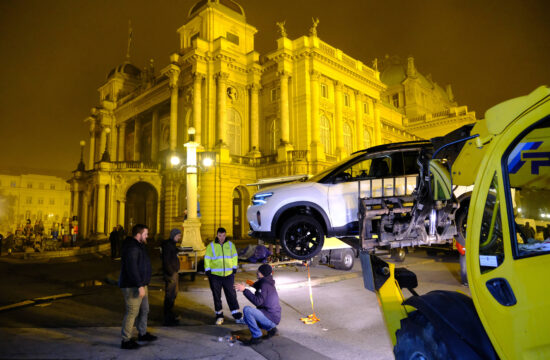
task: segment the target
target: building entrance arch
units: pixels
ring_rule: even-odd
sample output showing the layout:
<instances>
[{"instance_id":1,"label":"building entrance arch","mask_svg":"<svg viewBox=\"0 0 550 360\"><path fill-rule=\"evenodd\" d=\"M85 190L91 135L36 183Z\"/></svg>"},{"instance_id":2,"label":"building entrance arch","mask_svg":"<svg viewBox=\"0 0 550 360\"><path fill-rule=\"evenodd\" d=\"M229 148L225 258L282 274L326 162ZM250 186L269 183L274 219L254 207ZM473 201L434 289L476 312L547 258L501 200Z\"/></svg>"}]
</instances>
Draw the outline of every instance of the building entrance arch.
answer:
<instances>
[{"instance_id":1,"label":"building entrance arch","mask_svg":"<svg viewBox=\"0 0 550 360\"><path fill-rule=\"evenodd\" d=\"M233 191L233 207L232 205L233 213L233 239L241 239L245 233L246 229L244 229L246 222L246 211L247 205L249 201L249 195L247 189L241 186L237 186Z\"/></svg>"},{"instance_id":2,"label":"building entrance arch","mask_svg":"<svg viewBox=\"0 0 550 360\"><path fill-rule=\"evenodd\" d=\"M145 224L149 229L149 234L157 234L157 221L158 195L156 189L150 184L146 182L138 182L129 188L126 194L126 198L125 221L124 228L130 231L133 226L137 224Z\"/></svg>"}]
</instances>

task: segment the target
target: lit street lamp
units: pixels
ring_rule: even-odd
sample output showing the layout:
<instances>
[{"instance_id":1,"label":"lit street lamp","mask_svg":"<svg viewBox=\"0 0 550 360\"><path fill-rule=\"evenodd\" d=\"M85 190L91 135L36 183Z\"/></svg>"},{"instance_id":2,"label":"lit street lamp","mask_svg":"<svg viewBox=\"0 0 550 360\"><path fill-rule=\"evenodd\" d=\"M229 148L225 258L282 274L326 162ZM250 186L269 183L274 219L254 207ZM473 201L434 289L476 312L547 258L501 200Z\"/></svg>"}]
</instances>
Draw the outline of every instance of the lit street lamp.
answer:
<instances>
[{"instance_id":1,"label":"lit street lamp","mask_svg":"<svg viewBox=\"0 0 550 360\"><path fill-rule=\"evenodd\" d=\"M197 159L197 147L200 145L194 141L195 129L192 127L188 128L189 141L184 144L186 150L186 162L185 166L186 172L187 194L187 217L184 221L184 232L181 244L182 247L191 247L198 252L198 256L203 256L205 252L205 246L201 238L200 229L201 224L197 214L197 194L198 190L197 183L198 168ZM174 164L175 159L170 161Z\"/></svg>"}]
</instances>

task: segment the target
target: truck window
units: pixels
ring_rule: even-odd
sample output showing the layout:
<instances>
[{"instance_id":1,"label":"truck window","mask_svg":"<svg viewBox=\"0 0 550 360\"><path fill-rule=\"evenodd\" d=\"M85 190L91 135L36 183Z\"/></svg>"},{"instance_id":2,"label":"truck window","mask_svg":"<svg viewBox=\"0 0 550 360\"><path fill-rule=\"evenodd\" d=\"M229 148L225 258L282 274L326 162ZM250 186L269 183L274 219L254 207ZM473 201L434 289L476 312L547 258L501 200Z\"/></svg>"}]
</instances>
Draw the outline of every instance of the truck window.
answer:
<instances>
[{"instance_id":1,"label":"truck window","mask_svg":"<svg viewBox=\"0 0 550 360\"><path fill-rule=\"evenodd\" d=\"M411 175L418 174L419 172L419 166L417 163L419 152L417 151L407 151L403 153L404 161L404 171L405 175Z\"/></svg>"},{"instance_id":2,"label":"truck window","mask_svg":"<svg viewBox=\"0 0 550 360\"><path fill-rule=\"evenodd\" d=\"M501 265L504 259L504 254L502 234L502 225L497 177L495 172L488 192L485 204L480 232L479 245L479 260L481 273L487 272Z\"/></svg>"},{"instance_id":3,"label":"truck window","mask_svg":"<svg viewBox=\"0 0 550 360\"><path fill-rule=\"evenodd\" d=\"M514 257L520 257L534 256L550 253L550 119L547 118L530 129L526 134L513 144L505 155L505 170L508 174L509 188L506 195L508 203L512 205L514 211L509 214L514 253Z\"/></svg>"}]
</instances>

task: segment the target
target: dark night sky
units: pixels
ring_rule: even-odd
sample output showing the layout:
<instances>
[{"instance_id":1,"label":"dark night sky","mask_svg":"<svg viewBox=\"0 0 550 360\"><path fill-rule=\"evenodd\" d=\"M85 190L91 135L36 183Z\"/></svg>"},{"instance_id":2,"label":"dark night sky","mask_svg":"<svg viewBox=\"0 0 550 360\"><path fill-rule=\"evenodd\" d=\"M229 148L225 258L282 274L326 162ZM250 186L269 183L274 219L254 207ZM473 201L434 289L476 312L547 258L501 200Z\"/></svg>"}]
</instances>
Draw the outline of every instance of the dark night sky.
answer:
<instances>
[{"instance_id":1,"label":"dark night sky","mask_svg":"<svg viewBox=\"0 0 550 360\"><path fill-rule=\"evenodd\" d=\"M154 58L157 72L168 63L169 54L175 51L178 45L177 29L186 22L188 12L195 0L51 0L1 0L0 5L0 169L32 168L60 171L66 175L77 166L79 155L79 139L89 140L83 121L98 102L97 88L104 83L108 71L125 59L129 18L132 22L134 38L131 61L142 68L150 58ZM257 28L256 50L263 54L274 49L278 34L275 23L284 19L289 37L293 39L308 33L312 16L319 17L319 38L369 65L375 57L383 58L385 54L414 57L418 70L424 74L432 73L434 81L442 85L451 83L459 105L467 105L481 117L487 108L506 99L526 94L541 84L550 85L550 55L549 26L550 0L436 0L342 0L338 1L304 0L240 0L249 22Z\"/></svg>"}]
</instances>

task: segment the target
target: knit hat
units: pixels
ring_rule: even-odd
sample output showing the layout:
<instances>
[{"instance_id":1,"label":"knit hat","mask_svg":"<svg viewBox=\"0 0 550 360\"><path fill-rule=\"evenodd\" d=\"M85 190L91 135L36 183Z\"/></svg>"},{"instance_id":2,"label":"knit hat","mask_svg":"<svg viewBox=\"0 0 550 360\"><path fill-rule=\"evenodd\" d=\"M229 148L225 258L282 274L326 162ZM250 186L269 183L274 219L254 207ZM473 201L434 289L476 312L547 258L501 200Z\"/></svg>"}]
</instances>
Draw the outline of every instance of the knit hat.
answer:
<instances>
[{"instance_id":1,"label":"knit hat","mask_svg":"<svg viewBox=\"0 0 550 360\"><path fill-rule=\"evenodd\" d=\"M272 274L272 267L268 264L263 264L258 268L258 272L259 272L265 277L266 277Z\"/></svg>"},{"instance_id":2,"label":"knit hat","mask_svg":"<svg viewBox=\"0 0 550 360\"><path fill-rule=\"evenodd\" d=\"M179 234L181 234L181 230L177 228L175 228L170 231L170 239L172 239L172 240Z\"/></svg>"}]
</instances>

